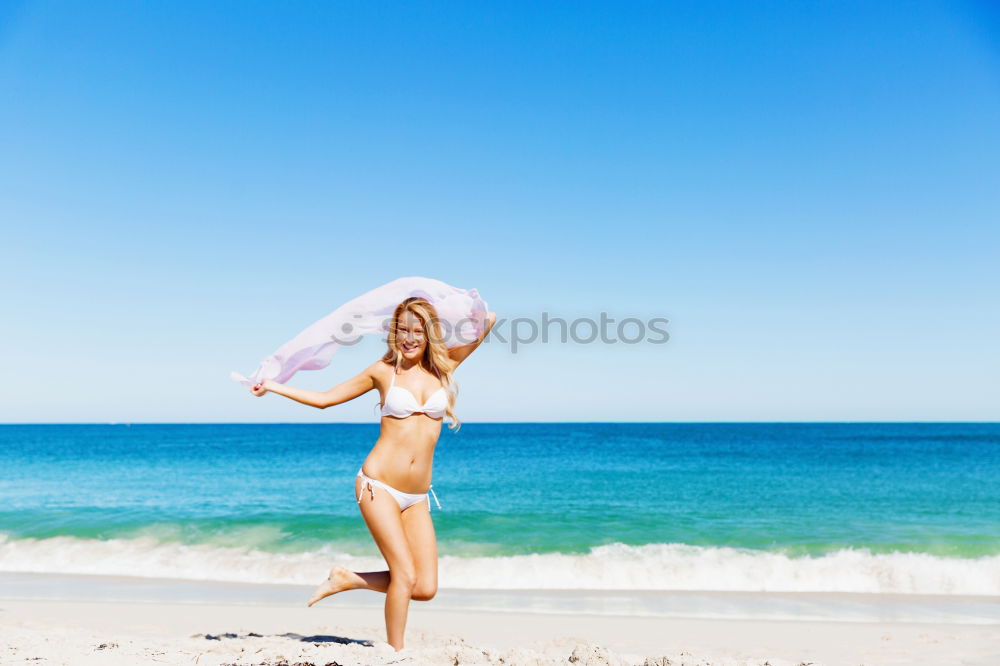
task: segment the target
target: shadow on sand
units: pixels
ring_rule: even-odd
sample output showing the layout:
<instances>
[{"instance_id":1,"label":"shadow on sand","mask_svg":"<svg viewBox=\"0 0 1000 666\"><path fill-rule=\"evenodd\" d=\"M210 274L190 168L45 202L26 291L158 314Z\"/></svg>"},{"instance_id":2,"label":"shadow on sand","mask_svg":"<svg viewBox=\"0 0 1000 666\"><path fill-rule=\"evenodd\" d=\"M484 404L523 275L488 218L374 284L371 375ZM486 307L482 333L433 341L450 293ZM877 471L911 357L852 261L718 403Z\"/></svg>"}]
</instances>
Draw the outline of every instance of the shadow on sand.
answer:
<instances>
[{"instance_id":1,"label":"shadow on sand","mask_svg":"<svg viewBox=\"0 0 1000 666\"><path fill-rule=\"evenodd\" d=\"M360 645L366 647L373 647L374 643L370 640L356 639L346 637L329 635L303 635L291 632L287 632L283 634L274 634L271 636L286 638L303 642L316 643L333 643L345 645ZM201 635L207 640L214 640L248 638L259 638L264 636L254 632L250 632L242 635L235 633L205 634Z\"/></svg>"}]
</instances>

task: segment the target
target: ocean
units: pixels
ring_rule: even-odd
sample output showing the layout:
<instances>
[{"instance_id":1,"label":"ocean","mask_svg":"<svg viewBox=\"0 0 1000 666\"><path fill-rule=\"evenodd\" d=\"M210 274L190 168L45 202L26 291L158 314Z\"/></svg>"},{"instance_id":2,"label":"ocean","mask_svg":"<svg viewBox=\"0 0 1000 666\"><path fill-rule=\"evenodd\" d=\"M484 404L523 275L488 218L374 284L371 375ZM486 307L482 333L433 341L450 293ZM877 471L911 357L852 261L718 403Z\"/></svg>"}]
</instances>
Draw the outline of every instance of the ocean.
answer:
<instances>
[{"instance_id":1,"label":"ocean","mask_svg":"<svg viewBox=\"0 0 1000 666\"><path fill-rule=\"evenodd\" d=\"M464 423L458 434L444 429L435 454L433 485L443 508L431 510L438 539L441 589L498 590L672 590L1000 596L1000 424L947 423L833 424ZM334 562L363 571L384 568L353 497L355 474L377 438L378 424L118 424L110 425L0 425L0 572L119 575L193 580L315 585Z\"/></svg>"}]
</instances>

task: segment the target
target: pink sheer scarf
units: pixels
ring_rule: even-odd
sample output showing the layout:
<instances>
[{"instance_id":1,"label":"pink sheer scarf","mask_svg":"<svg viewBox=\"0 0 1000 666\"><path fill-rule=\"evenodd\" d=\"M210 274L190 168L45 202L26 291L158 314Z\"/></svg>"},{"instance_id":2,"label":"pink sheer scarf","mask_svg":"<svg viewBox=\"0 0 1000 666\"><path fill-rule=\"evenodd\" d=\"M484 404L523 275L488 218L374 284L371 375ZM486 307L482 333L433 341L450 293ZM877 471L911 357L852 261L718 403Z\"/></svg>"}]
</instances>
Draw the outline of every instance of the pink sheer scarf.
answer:
<instances>
[{"instance_id":1,"label":"pink sheer scarf","mask_svg":"<svg viewBox=\"0 0 1000 666\"><path fill-rule=\"evenodd\" d=\"M331 313L308 327L261 362L258 367L248 378L234 371L229 376L248 388L265 379L284 383L300 370L317 370L327 367L339 346L355 344L362 335L385 334L394 309L402 301L412 296L423 297L434 305L440 318L447 348L451 348L472 342L481 335L486 323L488 306L475 289L460 289L434 279L422 277L403 277L395 280L370 291L340 306Z\"/></svg>"}]
</instances>

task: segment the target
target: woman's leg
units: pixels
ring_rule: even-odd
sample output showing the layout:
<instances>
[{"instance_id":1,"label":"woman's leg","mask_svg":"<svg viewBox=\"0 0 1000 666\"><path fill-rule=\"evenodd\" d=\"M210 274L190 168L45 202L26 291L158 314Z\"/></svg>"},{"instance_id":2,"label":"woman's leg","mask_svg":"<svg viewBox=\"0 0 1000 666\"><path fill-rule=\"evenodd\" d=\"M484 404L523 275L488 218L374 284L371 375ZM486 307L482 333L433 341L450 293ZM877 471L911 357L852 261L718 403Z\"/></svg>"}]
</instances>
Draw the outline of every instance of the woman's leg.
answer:
<instances>
[{"instance_id":1,"label":"woman's leg","mask_svg":"<svg viewBox=\"0 0 1000 666\"><path fill-rule=\"evenodd\" d=\"M417 582L412 596L412 600L429 601L436 595L438 578L438 557L435 532L427 500L420 502L402 511L401 516L403 528L415 566ZM344 590L364 589L386 593L391 579L389 571L355 572L340 566L334 566L324 584L319 587L309 605L323 598Z\"/></svg>"},{"instance_id":2,"label":"woman's leg","mask_svg":"<svg viewBox=\"0 0 1000 666\"><path fill-rule=\"evenodd\" d=\"M335 564L329 572L327 577L315 590L307 604L310 607L322 599L346 590L367 589L383 593L387 592L390 579L390 571L356 572ZM355 498L359 499L363 482L360 477L356 477L355 490ZM371 497L371 493L366 487L364 492ZM385 491L379 487L379 491Z\"/></svg>"},{"instance_id":3,"label":"woman's leg","mask_svg":"<svg viewBox=\"0 0 1000 666\"><path fill-rule=\"evenodd\" d=\"M390 571L356 572L335 564L331 569L326 580L317 587L307 604L309 607L327 597L342 591L360 589L366 589L383 593L387 592L390 579Z\"/></svg>"},{"instance_id":4,"label":"woman's leg","mask_svg":"<svg viewBox=\"0 0 1000 666\"><path fill-rule=\"evenodd\" d=\"M367 492L361 495L360 508L364 519L378 547L389 567L389 579L386 589L385 618L388 643L398 650L403 648L408 608L416 581L416 569L403 526L399 505L384 489L375 487L374 498Z\"/></svg>"},{"instance_id":5,"label":"woman's leg","mask_svg":"<svg viewBox=\"0 0 1000 666\"><path fill-rule=\"evenodd\" d=\"M435 531L431 517L428 499L410 507L401 513L403 527L415 565L417 581L413 591L412 598L419 601L428 601L434 597L437 591L438 573L438 558Z\"/></svg>"},{"instance_id":6,"label":"woman's leg","mask_svg":"<svg viewBox=\"0 0 1000 666\"><path fill-rule=\"evenodd\" d=\"M427 500L409 507L401 513L403 526L414 562L417 574L417 582L412 599L425 602L435 596L437 589L438 559L435 534ZM342 591L364 589L383 593L387 592L390 579L390 571L355 572L335 564L331 569L326 580L317 587L307 605L311 606L322 599Z\"/></svg>"},{"instance_id":7,"label":"woman's leg","mask_svg":"<svg viewBox=\"0 0 1000 666\"><path fill-rule=\"evenodd\" d=\"M415 560L421 560L416 564L418 571L418 583L422 583L419 596L425 596L428 589L432 590L430 598L436 590L437 557L432 524L429 518L429 506L425 500L403 511L404 525L413 553L413 542L426 544L426 536L422 538L414 534L417 530L426 535L426 528L430 529L432 551L428 551L426 545L415 547L419 554L415 554ZM334 565L323 582L315 590L307 605L311 606L329 596L348 590L364 589L383 593L387 592L390 579L390 572L385 570L366 572L355 572L338 565ZM406 517L420 506L427 509L426 526L406 527ZM356 482L355 497L358 497L361 481ZM433 564L433 574L429 574L428 563ZM365 492L371 496L366 487Z\"/></svg>"}]
</instances>

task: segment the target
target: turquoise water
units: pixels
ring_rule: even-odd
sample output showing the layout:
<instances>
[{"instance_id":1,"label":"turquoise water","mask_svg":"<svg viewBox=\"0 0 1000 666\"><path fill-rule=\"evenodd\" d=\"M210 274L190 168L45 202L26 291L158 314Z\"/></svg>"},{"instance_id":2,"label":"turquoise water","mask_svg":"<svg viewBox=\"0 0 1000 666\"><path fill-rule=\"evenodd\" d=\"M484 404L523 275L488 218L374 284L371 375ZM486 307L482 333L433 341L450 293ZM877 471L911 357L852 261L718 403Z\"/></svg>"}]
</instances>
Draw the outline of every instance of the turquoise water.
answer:
<instances>
[{"instance_id":1,"label":"turquoise water","mask_svg":"<svg viewBox=\"0 0 1000 666\"><path fill-rule=\"evenodd\" d=\"M457 434L445 431L437 447L433 484L443 508L432 507L443 571L456 586L603 587L648 584L657 589L827 589L869 591L1000 594L1000 424L482 424L470 423ZM378 435L377 424L171 425L0 425L0 571L86 571L239 580L231 561L234 555L260 579L277 583L304 579L332 557L374 564L378 557L353 496L354 476Z\"/></svg>"}]
</instances>

